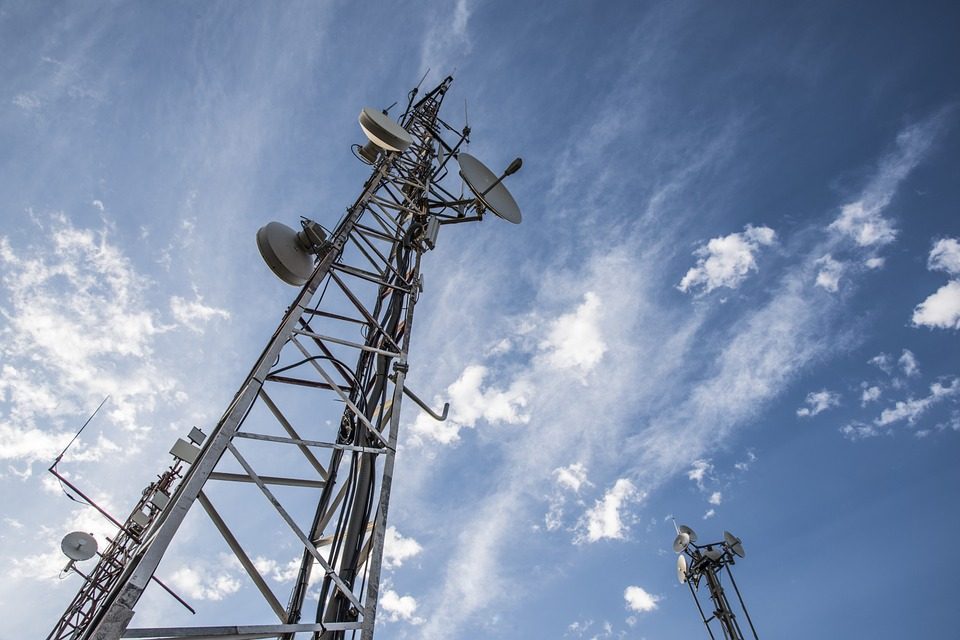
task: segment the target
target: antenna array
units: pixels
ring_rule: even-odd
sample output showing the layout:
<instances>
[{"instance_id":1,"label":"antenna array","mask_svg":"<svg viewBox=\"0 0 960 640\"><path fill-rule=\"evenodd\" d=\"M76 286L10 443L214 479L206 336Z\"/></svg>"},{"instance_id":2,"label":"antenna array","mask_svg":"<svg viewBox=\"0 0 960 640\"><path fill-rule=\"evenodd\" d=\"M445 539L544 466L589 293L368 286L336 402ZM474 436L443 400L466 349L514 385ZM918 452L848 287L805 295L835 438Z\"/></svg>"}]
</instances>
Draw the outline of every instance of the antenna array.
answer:
<instances>
[{"instance_id":1,"label":"antenna array","mask_svg":"<svg viewBox=\"0 0 960 640\"><path fill-rule=\"evenodd\" d=\"M688 585L710 638L716 640L710 623L717 622L725 640L746 640L721 582L724 569L734 589L741 609L748 623L754 639L758 640L758 636L735 581L730 566L735 564L735 557L745 558L745 552L740 539L725 531L723 542L697 544L698 536L693 529L685 525L679 525L672 547L679 555L677 559L677 576L679 581ZM707 618L697 595L701 582L705 583L714 607L712 614Z\"/></svg>"},{"instance_id":2,"label":"antenna array","mask_svg":"<svg viewBox=\"0 0 960 640\"><path fill-rule=\"evenodd\" d=\"M120 526L121 550L103 554L92 574L110 569L110 580L96 587L97 598L85 600L82 617L72 604L50 638L75 640L137 638L293 639L299 632L321 640L336 640L359 631L362 639L372 639L381 577L381 563L398 439L401 401L406 396L437 420L445 420L448 406L436 414L405 385L414 309L423 288L421 256L436 246L440 226L481 220L487 211L517 223L521 213L501 180L520 167L519 158L498 178L473 157L459 152L471 133L467 126L458 132L440 117L440 107L453 79L449 77L417 100L418 89L412 90L398 123L383 111L363 109L359 123L369 143L353 146L356 157L373 168L358 197L331 232L304 218L299 233L279 223L270 223L257 234L257 244L270 269L283 281L302 287L219 421L187 467L176 467L183 479L170 488L169 501L150 514L135 538L126 534L129 522ZM128 629L143 594L166 553L191 551L177 534L194 504L199 503L215 532L249 576L273 622L253 625L244 610L232 609L227 625ZM273 532L284 533L300 552L295 579L284 603L258 569L248 548L268 557L284 548ZM473 196L456 196L445 186L454 160ZM269 518L256 520L253 540L250 532L255 493ZM241 510L225 498L248 490ZM93 591L91 579L81 589L81 594Z\"/></svg>"}]
</instances>

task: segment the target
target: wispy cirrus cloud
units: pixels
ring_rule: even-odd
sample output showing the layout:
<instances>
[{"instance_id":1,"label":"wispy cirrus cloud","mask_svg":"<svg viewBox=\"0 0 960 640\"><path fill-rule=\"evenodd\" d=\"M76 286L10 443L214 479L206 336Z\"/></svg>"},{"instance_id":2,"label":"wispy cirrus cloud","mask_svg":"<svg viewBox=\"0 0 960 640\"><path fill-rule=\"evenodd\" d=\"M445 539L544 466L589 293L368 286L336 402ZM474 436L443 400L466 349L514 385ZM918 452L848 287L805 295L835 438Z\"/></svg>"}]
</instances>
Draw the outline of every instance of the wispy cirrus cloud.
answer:
<instances>
[{"instance_id":1,"label":"wispy cirrus cloud","mask_svg":"<svg viewBox=\"0 0 960 640\"><path fill-rule=\"evenodd\" d=\"M877 171L856 199L843 205L839 215L829 226L829 230L841 237L851 240L861 248L880 247L892 243L899 233L891 220L884 216L884 211L892 200L900 184L925 157L947 123L947 117L952 109L948 108L937 112L927 118L907 127L898 134L896 141L896 150L888 154L880 161Z\"/></svg>"}]
</instances>

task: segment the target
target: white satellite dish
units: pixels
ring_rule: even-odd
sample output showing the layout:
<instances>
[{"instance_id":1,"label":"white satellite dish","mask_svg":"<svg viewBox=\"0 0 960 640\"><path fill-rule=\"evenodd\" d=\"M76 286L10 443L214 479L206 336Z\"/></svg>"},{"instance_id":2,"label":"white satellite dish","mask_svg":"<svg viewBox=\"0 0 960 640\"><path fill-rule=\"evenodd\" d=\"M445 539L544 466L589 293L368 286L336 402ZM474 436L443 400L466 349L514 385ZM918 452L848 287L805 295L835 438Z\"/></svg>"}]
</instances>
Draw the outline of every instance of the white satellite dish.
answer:
<instances>
[{"instance_id":1,"label":"white satellite dish","mask_svg":"<svg viewBox=\"0 0 960 640\"><path fill-rule=\"evenodd\" d=\"M98 546L96 540L91 534L79 531L75 531L67 534L63 539L61 543L61 549L65 556L72 561L84 561L93 557L97 552Z\"/></svg>"},{"instance_id":2,"label":"white satellite dish","mask_svg":"<svg viewBox=\"0 0 960 640\"><path fill-rule=\"evenodd\" d=\"M519 207L513 197L501 181L503 177L511 174L520 168L521 163L519 158L512 163L501 177L497 177L492 171L476 158L466 153L459 153L457 159L460 166L460 174L478 200L486 207L499 217L515 224L520 224L522 217Z\"/></svg>"},{"instance_id":3,"label":"white satellite dish","mask_svg":"<svg viewBox=\"0 0 960 640\"><path fill-rule=\"evenodd\" d=\"M686 525L679 525L679 531L685 533L689 536L689 542L697 542L697 535L693 529Z\"/></svg>"},{"instance_id":4,"label":"white satellite dish","mask_svg":"<svg viewBox=\"0 0 960 640\"><path fill-rule=\"evenodd\" d=\"M404 151L411 145L413 140L407 131L381 111L373 108L368 107L361 110L359 117L359 123L364 133L370 141L382 149L389 151Z\"/></svg>"},{"instance_id":5,"label":"white satellite dish","mask_svg":"<svg viewBox=\"0 0 960 640\"><path fill-rule=\"evenodd\" d=\"M258 248L264 260L273 273L286 283L296 286L302 286L308 280L314 269L314 258L300 234L280 222L271 222L259 229L256 236Z\"/></svg>"},{"instance_id":6,"label":"white satellite dish","mask_svg":"<svg viewBox=\"0 0 960 640\"><path fill-rule=\"evenodd\" d=\"M742 558L745 558L745 552L741 540L737 537L727 531L724 531L724 536L725 542L729 549L736 555Z\"/></svg>"},{"instance_id":7,"label":"white satellite dish","mask_svg":"<svg viewBox=\"0 0 960 640\"><path fill-rule=\"evenodd\" d=\"M709 548L703 551L703 555L709 559L713 561L718 561L723 555L723 553L720 549Z\"/></svg>"},{"instance_id":8,"label":"white satellite dish","mask_svg":"<svg viewBox=\"0 0 960 640\"><path fill-rule=\"evenodd\" d=\"M673 544L673 550L678 553L682 553L686 549L690 542L690 537L688 533L684 532L679 532L676 537Z\"/></svg>"},{"instance_id":9,"label":"white satellite dish","mask_svg":"<svg viewBox=\"0 0 960 640\"><path fill-rule=\"evenodd\" d=\"M682 584L686 583L687 579L687 566L686 559L684 555L679 555L677 561L677 573L678 581Z\"/></svg>"}]
</instances>

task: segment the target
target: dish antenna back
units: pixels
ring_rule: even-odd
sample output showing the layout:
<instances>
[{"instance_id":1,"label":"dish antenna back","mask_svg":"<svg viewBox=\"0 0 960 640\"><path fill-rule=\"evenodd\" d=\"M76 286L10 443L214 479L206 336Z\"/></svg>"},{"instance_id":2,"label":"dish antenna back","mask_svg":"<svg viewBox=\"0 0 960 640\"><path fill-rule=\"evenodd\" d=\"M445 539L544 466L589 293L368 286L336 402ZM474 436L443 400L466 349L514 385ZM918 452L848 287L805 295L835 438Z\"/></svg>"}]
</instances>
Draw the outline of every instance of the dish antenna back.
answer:
<instances>
[{"instance_id":1,"label":"dish antenna back","mask_svg":"<svg viewBox=\"0 0 960 640\"><path fill-rule=\"evenodd\" d=\"M310 277L314 269L315 254L319 252L326 239L326 235L315 222L305 219L302 224L304 229L299 232L279 222L271 222L259 229L256 235L257 246L263 259L274 274L283 281L294 286L302 286Z\"/></svg>"},{"instance_id":2,"label":"dish antenna back","mask_svg":"<svg viewBox=\"0 0 960 640\"><path fill-rule=\"evenodd\" d=\"M687 564L686 559L684 555L679 555L677 559L677 573L678 581L682 584L686 583L687 579Z\"/></svg>"}]
</instances>

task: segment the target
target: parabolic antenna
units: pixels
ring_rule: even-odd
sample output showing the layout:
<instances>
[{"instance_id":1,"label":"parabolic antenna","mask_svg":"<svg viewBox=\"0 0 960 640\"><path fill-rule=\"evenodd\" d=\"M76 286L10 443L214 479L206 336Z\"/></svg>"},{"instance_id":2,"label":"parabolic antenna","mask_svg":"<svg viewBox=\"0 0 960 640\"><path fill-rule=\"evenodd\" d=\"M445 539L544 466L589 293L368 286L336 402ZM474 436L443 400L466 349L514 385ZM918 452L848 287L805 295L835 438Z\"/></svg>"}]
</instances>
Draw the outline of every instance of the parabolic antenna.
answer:
<instances>
[{"instance_id":1,"label":"parabolic antenna","mask_svg":"<svg viewBox=\"0 0 960 640\"><path fill-rule=\"evenodd\" d=\"M723 555L723 551L711 547L703 551L703 555L713 561L718 561Z\"/></svg>"},{"instance_id":2,"label":"parabolic antenna","mask_svg":"<svg viewBox=\"0 0 960 640\"><path fill-rule=\"evenodd\" d=\"M690 537L688 533L684 532L679 532L676 537L673 544L673 550L678 553L682 553L686 549L690 542Z\"/></svg>"},{"instance_id":3,"label":"parabolic antenna","mask_svg":"<svg viewBox=\"0 0 960 640\"><path fill-rule=\"evenodd\" d=\"M500 180L492 171L476 158L466 153L459 153L457 159L460 166L460 174L476 197L486 207L499 217L515 224L520 224L522 216L519 207L510 193Z\"/></svg>"},{"instance_id":4,"label":"parabolic antenna","mask_svg":"<svg viewBox=\"0 0 960 640\"><path fill-rule=\"evenodd\" d=\"M741 540L737 537L727 531L724 531L724 536L725 542L729 549L736 555L742 558L745 558L745 552Z\"/></svg>"},{"instance_id":5,"label":"parabolic antenna","mask_svg":"<svg viewBox=\"0 0 960 640\"><path fill-rule=\"evenodd\" d=\"M265 262L275 275L285 282L295 286L301 286L308 280L314 269L314 259L307 249L296 231L279 222L271 222L259 229L256 236L258 248Z\"/></svg>"},{"instance_id":6,"label":"parabolic antenna","mask_svg":"<svg viewBox=\"0 0 960 640\"><path fill-rule=\"evenodd\" d=\"M686 525L680 525L678 530L682 533L686 533L689 537L689 542L697 542L697 535L693 529Z\"/></svg>"},{"instance_id":7,"label":"parabolic antenna","mask_svg":"<svg viewBox=\"0 0 960 640\"><path fill-rule=\"evenodd\" d=\"M362 110L359 116L359 123L364 133L370 141L386 151L405 151L412 143L412 138L401 126L381 111L373 108L367 107Z\"/></svg>"},{"instance_id":8,"label":"parabolic antenna","mask_svg":"<svg viewBox=\"0 0 960 640\"><path fill-rule=\"evenodd\" d=\"M682 584L686 583L687 577L687 566L686 559L684 555L679 555L677 561L677 573L678 581Z\"/></svg>"},{"instance_id":9,"label":"parabolic antenna","mask_svg":"<svg viewBox=\"0 0 960 640\"><path fill-rule=\"evenodd\" d=\"M62 552L72 561L82 561L90 559L96 554L98 546L96 540L91 534L79 531L75 531L67 534L63 539L61 543Z\"/></svg>"}]
</instances>

